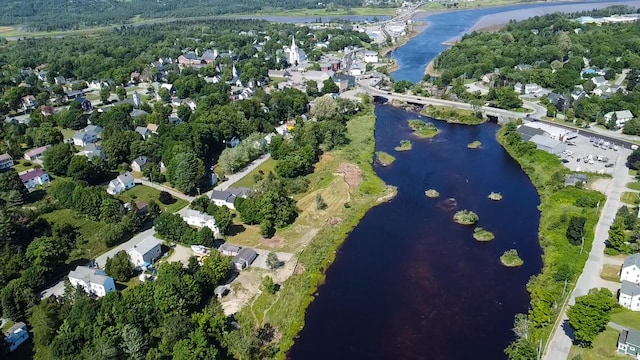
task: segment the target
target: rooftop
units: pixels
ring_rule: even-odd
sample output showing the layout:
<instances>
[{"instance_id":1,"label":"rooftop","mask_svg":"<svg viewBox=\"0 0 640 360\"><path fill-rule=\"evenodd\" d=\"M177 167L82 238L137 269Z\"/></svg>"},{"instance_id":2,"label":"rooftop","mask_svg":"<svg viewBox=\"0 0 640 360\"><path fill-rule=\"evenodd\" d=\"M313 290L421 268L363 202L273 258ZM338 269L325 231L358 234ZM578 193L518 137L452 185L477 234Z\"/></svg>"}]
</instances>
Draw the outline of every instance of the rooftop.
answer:
<instances>
[{"instance_id":1,"label":"rooftop","mask_svg":"<svg viewBox=\"0 0 640 360\"><path fill-rule=\"evenodd\" d=\"M41 169L36 169L20 175L20 179L23 183L31 180L37 177L47 174L46 172Z\"/></svg>"},{"instance_id":2,"label":"rooftop","mask_svg":"<svg viewBox=\"0 0 640 360\"><path fill-rule=\"evenodd\" d=\"M620 294L624 294L626 295L633 296L640 295L640 286L632 282L631 282L624 280L621 285L620 292Z\"/></svg>"},{"instance_id":3,"label":"rooftop","mask_svg":"<svg viewBox=\"0 0 640 360\"><path fill-rule=\"evenodd\" d=\"M624 329L626 330L622 330L618 340L619 343L626 344L631 344L640 347L640 331L639 331L632 329Z\"/></svg>"},{"instance_id":4,"label":"rooftop","mask_svg":"<svg viewBox=\"0 0 640 360\"><path fill-rule=\"evenodd\" d=\"M145 254L147 253L152 249L159 245L160 245L160 240L156 238L153 236L149 236L134 246L131 250L135 250L137 252L141 254Z\"/></svg>"},{"instance_id":5,"label":"rooftop","mask_svg":"<svg viewBox=\"0 0 640 360\"><path fill-rule=\"evenodd\" d=\"M624 268L635 265L640 269L640 253L637 253L630 256L629 256L624 260L623 267Z\"/></svg>"},{"instance_id":6,"label":"rooftop","mask_svg":"<svg viewBox=\"0 0 640 360\"><path fill-rule=\"evenodd\" d=\"M10 160L13 158L7 153L3 153L5 154L0 154L0 161L5 161Z\"/></svg>"},{"instance_id":7,"label":"rooftop","mask_svg":"<svg viewBox=\"0 0 640 360\"><path fill-rule=\"evenodd\" d=\"M91 283L104 285L110 278L104 271L96 268L92 268L84 266L77 266L76 269L71 271L68 276L72 278L84 281L87 284Z\"/></svg>"}]
</instances>

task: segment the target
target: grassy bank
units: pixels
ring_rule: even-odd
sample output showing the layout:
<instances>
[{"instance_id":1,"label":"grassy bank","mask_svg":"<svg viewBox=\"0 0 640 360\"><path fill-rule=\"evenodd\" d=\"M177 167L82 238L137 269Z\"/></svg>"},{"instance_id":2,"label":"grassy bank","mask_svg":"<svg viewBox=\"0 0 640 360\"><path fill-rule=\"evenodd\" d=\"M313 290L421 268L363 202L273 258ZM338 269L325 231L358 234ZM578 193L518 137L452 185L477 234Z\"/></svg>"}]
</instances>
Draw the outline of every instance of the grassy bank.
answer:
<instances>
[{"instance_id":1,"label":"grassy bank","mask_svg":"<svg viewBox=\"0 0 640 360\"><path fill-rule=\"evenodd\" d=\"M423 110L422 114L426 115L434 119L445 121L448 123L454 123L470 125L476 125L484 123L484 119L480 113L480 117L473 110L465 110L455 109L443 106L437 106L429 105Z\"/></svg>"},{"instance_id":2,"label":"grassy bank","mask_svg":"<svg viewBox=\"0 0 640 360\"><path fill-rule=\"evenodd\" d=\"M626 359L627 357L617 353L617 341L620 333L619 331L607 326L605 330L596 337L592 344L592 348L586 348L573 345L569 354L568 359L573 359L579 355L584 360L617 359ZM640 329L640 313L621 308L612 310L610 321L631 329Z\"/></svg>"},{"instance_id":3,"label":"grassy bank","mask_svg":"<svg viewBox=\"0 0 640 360\"><path fill-rule=\"evenodd\" d=\"M259 327L269 324L275 328L278 340L278 352L275 358L286 359L286 353L294 343L294 339L304 325L305 310L310 303L317 288L324 280L326 270L334 260L336 252L349 233L358 223L368 210L390 196L390 191L375 174L372 167L374 144L373 136L375 121L373 105L368 105L362 113L347 123L349 144L339 149L326 153L316 166L313 174L309 175L310 188L307 194L297 202L300 214L295 223L282 231L278 231L275 235L283 238L285 242L297 244L297 265L293 275L282 284L280 290L274 294L264 292L257 297L236 316L254 322ZM341 176L336 175L337 169L351 163L360 169L361 182L350 187ZM333 202L327 201L329 208L322 212L316 210L313 200L319 192L326 201L328 194L337 193ZM333 221L328 224L328 219L340 219Z\"/></svg>"},{"instance_id":4,"label":"grassy bank","mask_svg":"<svg viewBox=\"0 0 640 360\"><path fill-rule=\"evenodd\" d=\"M594 235L594 228L598 220L596 209L597 202L604 200L604 196L599 192L569 187L563 188L564 175L568 170L563 166L558 157L536 149L534 144L522 142L515 130L516 126L513 122L502 127L498 133L498 139L508 152L521 166L536 188L541 200L539 207L541 213L538 238L543 251L543 267L541 273L531 279L527 285L527 289L531 297L531 308L528 314L531 325L527 340L522 340L512 346L529 346L536 348L540 340L546 342L560 313L567 298L575 285L575 281L582 270L590 252ZM571 245L565 237L570 219L575 216L585 218L584 235L584 249L581 254L580 245ZM566 278L568 287L563 291Z\"/></svg>"}]
</instances>

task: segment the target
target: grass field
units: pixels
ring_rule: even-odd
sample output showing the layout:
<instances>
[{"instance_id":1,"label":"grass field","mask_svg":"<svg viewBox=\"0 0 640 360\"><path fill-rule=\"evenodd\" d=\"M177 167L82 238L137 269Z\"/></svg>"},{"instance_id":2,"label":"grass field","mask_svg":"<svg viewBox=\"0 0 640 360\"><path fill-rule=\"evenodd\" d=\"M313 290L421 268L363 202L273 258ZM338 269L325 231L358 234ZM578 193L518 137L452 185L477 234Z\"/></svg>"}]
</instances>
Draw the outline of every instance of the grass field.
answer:
<instances>
[{"instance_id":1,"label":"grass field","mask_svg":"<svg viewBox=\"0 0 640 360\"><path fill-rule=\"evenodd\" d=\"M638 204L640 201L638 195L638 193L634 192L623 192L620 199L623 202L627 204L634 205Z\"/></svg>"},{"instance_id":2,"label":"grass field","mask_svg":"<svg viewBox=\"0 0 640 360\"><path fill-rule=\"evenodd\" d=\"M58 127L58 128L61 132L63 135L64 140L72 138L76 131L71 129L66 128L62 128Z\"/></svg>"},{"instance_id":3,"label":"grass field","mask_svg":"<svg viewBox=\"0 0 640 360\"><path fill-rule=\"evenodd\" d=\"M616 265L606 264L604 264L600 274L600 277L605 280L617 282L621 282L619 280L619 276L620 266Z\"/></svg>"},{"instance_id":4,"label":"grass field","mask_svg":"<svg viewBox=\"0 0 640 360\"><path fill-rule=\"evenodd\" d=\"M640 182L636 182L638 181L634 182L630 182L626 184L626 187L632 190L635 190L640 191Z\"/></svg>"},{"instance_id":5,"label":"grass field","mask_svg":"<svg viewBox=\"0 0 640 360\"><path fill-rule=\"evenodd\" d=\"M615 358L625 359L626 357L618 355L616 350L617 348L617 341L619 334L619 332L609 327L607 327L605 331L599 334L594 341L591 348L583 348L573 345L569 354L568 359L576 359L578 355L584 360L616 359Z\"/></svg>"},{"instance_id":6,"label":"grass field","mask_svg":"<svg viewBox=\"0 0 640 360\"><path fill-rule=\"evenodd\" d=\"M176 200L176 202L170 205L164 205L160 203L158 199L160 191L154 188L142 185L136 185L136 186L116 196L121 200L125 202L129 202L130 200L139 201L144 201L148 203L150 200L154 200L162 208L166 208L166 210L173 213L178 211L184 207L188 205L187 201L174 197Z\"/></svg>"},{"instance_id":7,"label":"grass field","mask_svg":"<svg viewBox=\"0 0 640 360\"><path fill-rule=\"evenodd\" d=\"M38 165L28 161L25 159L20 159L16 161L14 159L14 166L12 167L15 171L19 173L36 167L41 167ZM31 165L26 165L29 164Z\"/></svg>"},{"instance_id":8,"label":"grass field","mask_svg":"<svg viewBox=\"0 0 640 360\"><path fill-rule=\"evenodd\" d=\"M72 252L67 262L71 262L78 259L86 258L90 255L96 255L104 252L108 249L99 237L100 230L104 227L103 223L92 220L78 214L69 209L61 209L40 216L51 223L60 224L68 224L76 228L81 236L75 248Z\"/></svg>"},{"instance_id":9,"label":"grass field","mask_svg":"<svg viewBox=\"0 0 640 360\"><path fill-rule=\"evenodd\" d=\"M253 188L256 183L255 179L261 170L265 175L271 172L275 172L275 168L277 161L271 158L270 158L259 166L253 170L248 174L244 177L232 185L234 187L244 187Z\"/></svg>"}]
</instances>

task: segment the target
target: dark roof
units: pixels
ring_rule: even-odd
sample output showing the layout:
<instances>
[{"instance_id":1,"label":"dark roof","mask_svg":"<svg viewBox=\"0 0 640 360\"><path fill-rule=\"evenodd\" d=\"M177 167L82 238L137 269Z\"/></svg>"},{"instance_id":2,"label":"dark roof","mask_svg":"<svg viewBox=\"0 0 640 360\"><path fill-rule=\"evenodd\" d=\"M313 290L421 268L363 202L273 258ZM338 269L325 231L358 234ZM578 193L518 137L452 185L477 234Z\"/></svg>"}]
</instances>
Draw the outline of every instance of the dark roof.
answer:
<instances>
[{"instance_id":1,"label":"dark roof","mask_svg":"<svg viewBox=\"0 0 640 360\"><path fill-rule=\"evenodd\" d=\"M239 246L231 244L225 243L221 245L220 244L219 251L220 251L239 252L242 248Z\"/></svg>"},{"instance_id":2,"label":"dark roof","mask_svg":"<svg viewBox=\"0 0 640 360\"><path fill-rule=\"evenodd\" d=\"M568 174L566 175L565 176L565 182L575 182L580 181L584 183L588 183L588 179L587 175L583 174Z\"/></svg>"},{"instance_id":3,"label":"dark roof","mask_svg":"<svg viewBox=\"0 0 640 360\"><path fill-rule=\"evenodd\" d=\"M238 263L245 262L248 267L255 259L258 255L255 250L254 250L250 248L242 248L239 252L233 259L233 263Z\"/></svg>"},{"instance_id":4,"label":"dark roof","mask_svg":"<svg viewBox=\"0 0 640 360\"><path fill-rule=\"evenodd\" d=\"M533 137L536 135L544 135L545 131L540 129L531 127L525 125L521 125L523 126L518 127L517 132L520 136L523 141L528 141Z\"/></svg>"},{"instance_id":5,"label":"dark roof","mask_svg":"<svg viewBox=\"0 0 640 360\"><path fill-rule=\"evenodd\" d=\"M635 330L631 329L623 329L620 335L618 342L624 344L628 344L633 345L637 347L640 347L640 331Z\"/></svg>"},{"instance_id":6,"label":"dark roof","mask_svg":"<svg viewBox=\"0 0 640 360\"><path fill-rule=\"evenodd\" d=\"M20 175L20 179L22 182L26 182L40 176L47 174L46 172L41 169L35 169L37 170L30 171L22 175Z\"/></svg>"}]
</instances>

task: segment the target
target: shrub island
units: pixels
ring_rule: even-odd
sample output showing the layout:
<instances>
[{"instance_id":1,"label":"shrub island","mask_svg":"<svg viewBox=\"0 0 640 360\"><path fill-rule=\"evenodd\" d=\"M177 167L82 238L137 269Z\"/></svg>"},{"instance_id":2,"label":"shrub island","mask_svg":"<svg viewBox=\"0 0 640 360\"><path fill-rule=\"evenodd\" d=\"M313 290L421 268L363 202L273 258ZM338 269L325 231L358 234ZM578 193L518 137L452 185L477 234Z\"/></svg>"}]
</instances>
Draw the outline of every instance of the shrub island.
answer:
<instances>
[{"instance_id":1,"label":"shrub island","mask_svg":"<svg viewBox=\"0 0 640 360\"><path fill-rule=\"evenodd\" d=\"M438 191L434 189L430 189L425 191L425 195L430 198L436 198L440 195Z\"/></svg>"},{"instance_id":2,"label":"shrub island","mask_svg":"<svg viewBox=\"0 0 640 360\"><path fill-rule=\"evenodd\" d=\"M415 119L409 120L408 121L409 126L413 129L415 135L424 138L431 138L439 133L439 129L437 129L435 125L431 123L427 123L423 121Z\"/></svg>"},{"instance_id":3,"label":"shrub island","mask_svg":"<svg viewBox=\"0 0 640 360\"><path fill-rule=\"evenodd\" d=\"M518 267L523 265L523 260L520 258L516 249L511 249L506 251L505 251L501 257L500 258L502 264L507 267Z\"/></svg>"},{"instance_id":4,"label":"shrub island","mask_svg":"<svg viewBox=\"0 0 640 360\"><path fill-rule=\"evenodd\" d=\"M476 140L468 144L467 147L471 149L477 149L481 147L481 142Z\"/></svg>"},{"instance_id":5,"label":"shrub island","mask_svg":"<svg viewBox=\"0 0 640 360\"><path fill-rule=\"evenodd\" d=\"M485 242L493 240L495 238L494 234L480 227L474 228L474 232L473 237L478 241Z\"/></svg>"},{"instance_id":6,"label":"shrub island","mask_svg":"<svg viewBox=\"0 0 640 360\"><path fill-rule=\"evenodd\" d=\"M479 218L477 214L471 211L467 210L463 210L456 212L453 217L454 221L459 224L466 225L472 225L478 222Z\"/></svg>"},{"instance_id":7,"label":"shrub island","mask_svg":"<svg viewBox=\"0 0 640 360\"><path fill-rule=\"evenodd\" d=\"M412 149L412 143L408 140L401 140L399 146L395 147L395 151L407 151Z\"/></svg>"},{"instance_id":8,"label":"shrub island","mask_svg":"<svg viewBox=\"0 0 640 360\"><path fill-rule=\"evenodd\" d=\"M492 192L488 195L488 198L495 201L499 201L502 200L503 196L500 193Z\"/></svg>"},{"instance_id":9,"label":"shrub island","mask_svg":"<svg viewBox=\"0 0 640 360\"><path fill-rule=\"evenodd\" d=\"M379 151L375 153L377 161L383 166L387 166L391 164L395 161L395 157L387 153L382 151Z\"/></svg>"}]
</instances>

